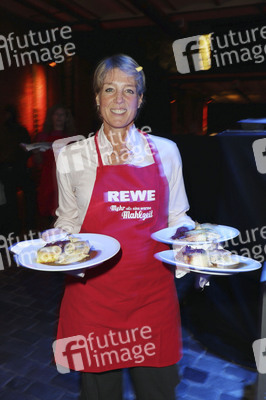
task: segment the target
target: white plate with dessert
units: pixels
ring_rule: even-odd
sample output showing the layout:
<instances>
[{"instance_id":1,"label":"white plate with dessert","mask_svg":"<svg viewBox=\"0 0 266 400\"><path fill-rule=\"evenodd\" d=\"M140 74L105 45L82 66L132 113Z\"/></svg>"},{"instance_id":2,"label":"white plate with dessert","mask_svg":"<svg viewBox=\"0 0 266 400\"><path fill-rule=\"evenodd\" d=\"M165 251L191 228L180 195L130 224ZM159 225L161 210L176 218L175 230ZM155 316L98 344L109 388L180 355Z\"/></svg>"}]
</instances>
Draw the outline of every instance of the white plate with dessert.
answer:
<instances>
[{"instance_id":1,"label":"white plate with dessert","mask_svg":"<svg viewBox=\"0 0 266 400\"><path fill-rule=\"evenodd\" d=\"M194 256L194 259L189 261L193 262L193 264L183 261L177 260L174 250L167 250L155 254L156 258L168 264L175 265L178 271L190 272L190 271L203 274L212 275L230 275L238 273L249 272L259 269L262 265L258 261L242 256L232 254L229 256L231 260L231 264L227 257L223 260L215 260L219 263L212 263L208 261L208 267L201 257L201 254Z\"/></svg>"},{"instance_id":2,"label":"white plate with dessert","mask_svg":"<svg viewBox=\"0 0 266 400\"><path fill-rule=\"evenodd\" d=\"M11 251L15 253L19 264L28 268L41 271L63 271L70 271L94 267L106 261L116 255L120 249L120 244L116 239L106 235L100 234L78 234L70 235L64 240L46 243L43 239L37 239L20 242L11 248Z\"/></svg>"},{"instance_id":3,"label":"white plate with dessert","mask_svg":"<svg viewBox=\"0 0 266 400\"><path fill-rule=\"evenodd\" d=\"M224 242L234 238L238 236L240 232L235 228L223 225L219 225L207 223L200 224L196 223L195 229L190 229L186 227L182 226L169 227L158 231L153 233L151 236L153 239L163 243L170 244L186 244L188 245L192 243L203 244Z\"/></svg>"}]
</instances>

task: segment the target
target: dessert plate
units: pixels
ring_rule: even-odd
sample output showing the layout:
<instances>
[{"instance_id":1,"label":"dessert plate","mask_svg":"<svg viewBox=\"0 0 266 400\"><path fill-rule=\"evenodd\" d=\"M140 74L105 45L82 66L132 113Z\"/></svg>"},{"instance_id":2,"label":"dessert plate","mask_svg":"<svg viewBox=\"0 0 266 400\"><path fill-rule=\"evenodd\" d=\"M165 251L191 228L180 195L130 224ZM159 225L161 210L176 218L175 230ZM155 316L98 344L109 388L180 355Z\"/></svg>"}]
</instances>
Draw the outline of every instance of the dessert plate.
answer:
<instances>
[{"instance_id":1,"label":"dessert plate","mask_svg":"<svg viewBox=\"0 0 266 400\"><path fill-rule=\"evenodd\" d=\"M196 244L200 245L201 244L205 244L214 242L218 243L219 242L223 242L227 241L236 237L241 233L235 228L223 225L208 224L220 237L218 239L202 242L198 242L192 241L194 242L184 240L172 239L172 237L176 232L177 228L181 226L169 227L155 232L150 236L155 240L163 243L170 244L178 244L185 245Z\"/></svg>"},{"instance_id":2,"label":"dessert plate","mask_svg":"<svg viewBox=\"0 0 266 400\"><path fill-rule=\"evenodd\" d=\"M116 239L109 236L100 234L85 233L83 234L74 234L73 236L85 241L89 241L93 255L92 258L84 261L76 262L72 264L64 265L50 265L37 263L37 250L42 247L47 243L41 239L37 239L20 242L10 248L11 251L17 255L17 259L19 264L27 268L42 271L50 271L48 272L57 271L70 271L94 267L113 257L120 249L120 244Z\"/></svg>"},{"instance_id":3,"label":"dessert plate","mask_svg":"<svg viewBox=\"0 0 266 400\"><path fill-rule=\"evenodd\" d=\"M159 260L169 264L174 265L181 270L185 272L193 272L210 275L229 275L246 272L250 272L258 269L262 267L262 264L257 261L247 257L236 255L232 255L233 260L235 258L238 264L233 264L229 266L221 268L221 267L217 268L213 267L208 268L204 267L196 266L185 263L175 260L174 255L174 250L167 250L155 254L155 258Z\"/></svg>"}]
</instances>

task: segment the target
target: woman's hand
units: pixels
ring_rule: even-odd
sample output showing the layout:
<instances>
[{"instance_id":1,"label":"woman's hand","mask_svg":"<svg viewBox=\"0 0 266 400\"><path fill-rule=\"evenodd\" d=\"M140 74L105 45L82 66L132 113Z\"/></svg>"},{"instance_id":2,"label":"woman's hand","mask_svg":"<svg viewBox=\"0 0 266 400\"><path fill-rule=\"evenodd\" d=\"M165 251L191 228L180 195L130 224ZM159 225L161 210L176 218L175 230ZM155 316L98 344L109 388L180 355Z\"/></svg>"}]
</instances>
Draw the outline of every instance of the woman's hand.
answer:
<instances>
[{"instance_id":1,"label":"woman's hand","mask_svg":"<svg viewBox=\"0 0 266 400\"><path fill-rule=\"evenodd\" d=\"M54 242L60 240L64 240L68 234L69 233L60 228L54 228L46 230L42 234L42 239L47 242Z\"/></svg>"}]
</instances>

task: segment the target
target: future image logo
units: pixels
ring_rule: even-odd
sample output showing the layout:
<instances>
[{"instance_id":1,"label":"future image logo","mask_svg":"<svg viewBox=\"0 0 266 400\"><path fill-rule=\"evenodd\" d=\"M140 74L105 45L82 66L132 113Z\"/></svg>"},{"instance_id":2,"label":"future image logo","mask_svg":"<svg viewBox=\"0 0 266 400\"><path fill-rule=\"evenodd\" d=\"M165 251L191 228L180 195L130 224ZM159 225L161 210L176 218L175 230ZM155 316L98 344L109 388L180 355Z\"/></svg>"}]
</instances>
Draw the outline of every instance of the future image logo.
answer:
<instances>
[{"instance_id":1,"label":"future image logo","mask_svg":"<svg viewBox=\"0 0 266 400\"><path fill-rule=\"evenodd\" d=\"M53 348L54 356L58 372L64 374L70 372L70 370L82 371L86 371L89 367L98 368L130 362L134 362L136 366L140 364L147 358L154 357L156 353L156 347L153 341L153 336L151 327L147 326L142 326L124 330L123 331L111 330L102 335L98 335L93 331L89 332L87 337L80 335L59 339L53 342Z\"/></svg>"},{"instance_id":2,"label":"future image logo","mask_svg":"<svg viewBox=\"0 0 266 400\"><path fill-rule=\"evenodd\" d=\"M185 74L201 70L206 70L211 68L210 47L210 39L211 34L206 35L200 35L176 40L173 44L173 48L177 69L181 74Z\"/></svg>"},{"instance_id":3,"label":"future image logo","mask_svg":"<svg viewBox=\"0 0 266 400\"><path fill-rule=\"evenodd\" d=\"M53 28L49 30L34 32L31 30L26 34L17 37L13 31L6 36L0 34L0 70L3 70L12 66L20 67L29 64L45 62L53 62L60 63L64 61L67 56L73 56L75 53L75 44L69 41L72 37L72 29L68 26L64 26L60 28Z\"/></svg>"},{"instance_id":4,"label":"future image logo","mask_svg":"<svg viewBox=\"0 0 266 400\"><path fill-rule=\"evenodd\" d=\"M254 141L252 146L256 164L257 169L261 174L265 174L266 172L266 138L262 138L255 141Z\"/></svg>"},{"instance_id":5,"label":"future image logo","mask_svg":"<svg viewBox=\"0 0 266 400\"><path fill-rule=\"evenodd\" d=\"M266 338L262 338L264 339L259 339L254 341L252 346L253 348L254 355L257 369L259 373L264 374L266 374Z\"/></svg>"},{"instance_id":6,"label":"future image logo","mask_svg":"<svg viewBox=\"0 0 266 400\"><path fill-rule=\"evenodd\" d=\"M231 29L218 35L213 32L209 33L176 40L173 44L173 49L178 72L182 74L193 73L202 70L208 70L211 68L219 68L248 63L257 64L261 64L265 62L266 58L266 25L259 27L248 28L240 31Z\"/></svg>"},{"instance_id":7,"label":"future image logo","mask_svg":"<svg viewBox=\"0 0 266 400\"><path fill-rule=\"evenodd\" d=\"M91 360L88 345L85 337L81 335L70 337L57 340L53 343L53 349L56 361L57 371L63 374L69 373L71 369L79 371L83 371L87 369L91 364Z\"/></svg>"}]
</instances>

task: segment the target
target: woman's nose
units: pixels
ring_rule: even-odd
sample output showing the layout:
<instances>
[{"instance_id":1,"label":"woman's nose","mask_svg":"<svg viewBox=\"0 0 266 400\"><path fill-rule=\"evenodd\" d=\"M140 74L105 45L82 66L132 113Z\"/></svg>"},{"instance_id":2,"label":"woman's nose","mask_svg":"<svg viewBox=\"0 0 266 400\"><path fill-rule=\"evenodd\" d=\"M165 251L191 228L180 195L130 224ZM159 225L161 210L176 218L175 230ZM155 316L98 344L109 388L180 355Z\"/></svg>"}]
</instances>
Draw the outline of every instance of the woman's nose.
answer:
<instances>
[{"instance_id":1,"label":"woman's nose","mask_svg":"<svg viewBox=\"0 0 266 400\"><path fill-rule=\"evenodd\" d=\"M122 103L124 100L123 93L121 92L117 92L116 97L116 102L118 103Z\"/></svg>"}]
</instances>

